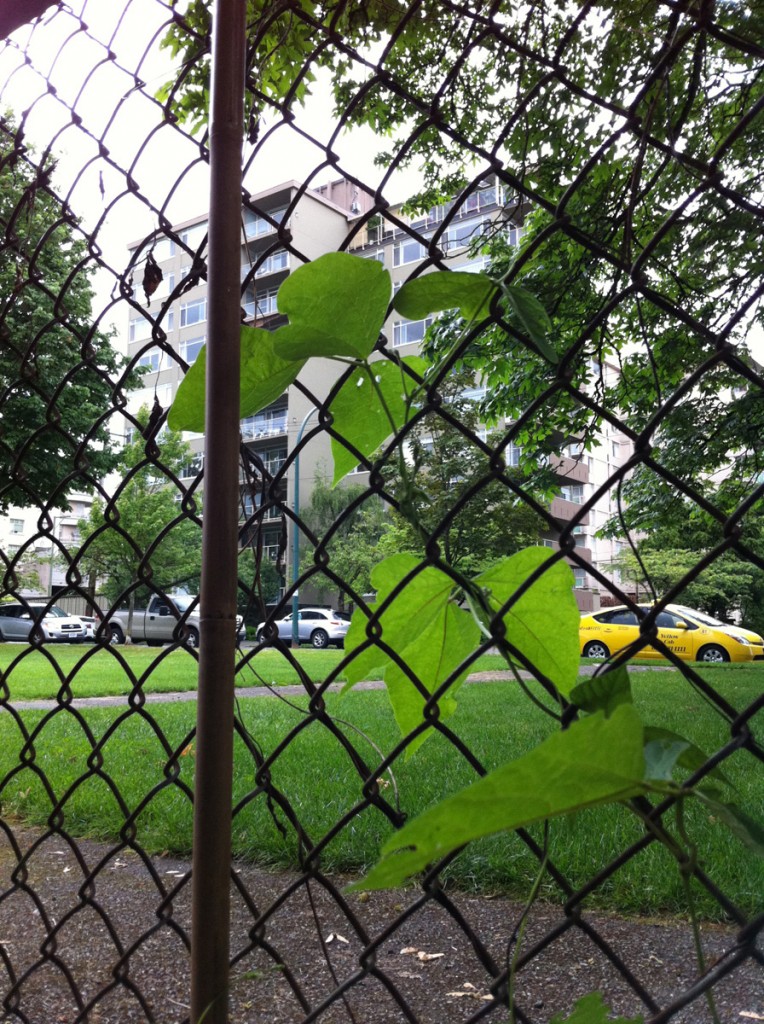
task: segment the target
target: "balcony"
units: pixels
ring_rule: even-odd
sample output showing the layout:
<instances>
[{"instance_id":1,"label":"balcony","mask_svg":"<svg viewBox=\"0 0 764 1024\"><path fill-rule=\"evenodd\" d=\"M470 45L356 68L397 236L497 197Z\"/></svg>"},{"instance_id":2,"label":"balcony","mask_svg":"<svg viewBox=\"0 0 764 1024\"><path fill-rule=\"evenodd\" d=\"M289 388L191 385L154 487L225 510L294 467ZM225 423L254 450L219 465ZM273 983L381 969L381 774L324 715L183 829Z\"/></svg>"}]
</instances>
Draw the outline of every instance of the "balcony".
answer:
<instances>
[{"instance_id":1,"label":"balcony","mask_svg":"<svg viewBox=\"0 0 764 1024\"><path fill-rule=\"evenodd\" d=\"M552 455L549 459L549 465L559 476L571 482L586 483L589 481L589 471L588 466L584 460L574 459L567 456Z\"/></svg>"},{"instance_id":2,"label":"balcony","mask_svg":"<svg viewBox=\"0 0 764 1024\"><path fill-rule=\"evenodd\" d=\"M242 440L248 441L279 436L287 433L288 425L288 418L285 410L271 415L249 417L241 421Z\"/></svg>"},{"instance_id":3,"label":"balcony","mask_svg":"<svg viewBox=\"0 0 764 1024\"><path fill-rule=\"evenodd\" d=\"M562 523L567 523L574 519L581 525L589 525L589 516L588 512L582 515L582 505L561 497L555 497L552 501L550 508L551 515L557 520Z\"/></svg>"}]
</instances>

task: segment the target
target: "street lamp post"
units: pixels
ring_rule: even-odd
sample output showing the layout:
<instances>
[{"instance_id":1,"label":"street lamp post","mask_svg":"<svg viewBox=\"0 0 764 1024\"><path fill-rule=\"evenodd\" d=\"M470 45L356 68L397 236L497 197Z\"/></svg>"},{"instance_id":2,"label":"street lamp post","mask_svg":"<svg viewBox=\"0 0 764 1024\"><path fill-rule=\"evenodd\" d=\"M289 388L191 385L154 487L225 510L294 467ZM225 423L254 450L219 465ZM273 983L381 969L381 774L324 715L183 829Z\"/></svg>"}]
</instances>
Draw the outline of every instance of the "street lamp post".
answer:
<instances>
[{"instance_id":1,"label":"street lamp post","mask_svg":"<svg viewBox=\"0 0 764 1024\"><path fill-rule=\"evenodd\" d=\"M299 595L297 587L299 572L300 537L299 522L300 500L299 488L300 476L300 451L299 446L306 426L309 420L317 411L317 407L313 406L306 414L299 428L295 445L297 449L294 462L294 512L292 558L292 582L293 586L292 605L292 632L291 645L293 649L299 647Z\"/></svg>"}]
</instances>

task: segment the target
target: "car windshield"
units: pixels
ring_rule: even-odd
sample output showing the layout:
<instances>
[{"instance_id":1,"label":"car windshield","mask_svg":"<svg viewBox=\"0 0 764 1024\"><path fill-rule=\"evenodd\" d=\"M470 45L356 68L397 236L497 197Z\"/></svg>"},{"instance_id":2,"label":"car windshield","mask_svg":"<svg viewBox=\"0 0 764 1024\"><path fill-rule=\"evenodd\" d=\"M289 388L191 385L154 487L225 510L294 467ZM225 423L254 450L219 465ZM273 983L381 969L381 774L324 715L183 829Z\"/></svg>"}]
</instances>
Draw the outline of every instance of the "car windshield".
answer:
<instances>
[{"instance_id":1,"label":"car windshield","mask_svg":"<svg viewBox=\"0 0 764 1024\"><path fill-rule=\"evenodd\" d=\"M172 595L171 599L173 603L180 612L186 612L196 599L195 595Z\"/></svg>"},{"instance_id":2,"label":"car windshield","mask_svg":"<svg viewBox=\"0 0 764 1024\"><path fill-rule=\"evenodd\" d=\"M691 609L680 606L676 606L675 611L680 614L685 614L693 618L704 625L719 627L725 627L729 625L717 619L704 613Z\"/></svg>"},{"instance_id":3,"label":"car windshield","mask_svg":"<svg viewBox=\"0 0 764 1024\"><path fill-rule=\"evenodd\" d=\"M33 618L38 619L44 614L48 617L67 617L67 613L59 607L54 605L46 611L45 607L41 605L30 605L30 611Z\"/></svg>"}]
</instances>

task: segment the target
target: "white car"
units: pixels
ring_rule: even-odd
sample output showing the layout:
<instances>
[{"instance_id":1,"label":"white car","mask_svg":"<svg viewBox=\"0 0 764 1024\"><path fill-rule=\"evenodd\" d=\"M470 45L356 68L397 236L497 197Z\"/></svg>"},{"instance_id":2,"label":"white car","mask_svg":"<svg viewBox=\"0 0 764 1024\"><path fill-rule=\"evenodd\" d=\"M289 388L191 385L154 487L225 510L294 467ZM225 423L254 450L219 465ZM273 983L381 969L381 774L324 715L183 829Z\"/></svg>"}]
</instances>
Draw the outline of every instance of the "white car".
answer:
<instances>
[{"instance_id":1,"label":"white car","mask_svg":"<svg viewBox=\"0 0 764 1024\"><path fill-rule=\"evenodd\" d=\"M55 605L49 607L38 602L0 603L0 641L28 641L34 626L39 625L45 640L65 642L81 642L88 638L86 628L79 617L69 615L62 609Z\"/></svg>"},{"instance_id":2,"label":"white car","mask_svg":"<svg viewBox=\"0 0 764 1024\"><path fill-rule=\"evenodd\" d=\"M342 647L350 624L350 616L326 608L304 608L298 612L298 642L309 643L315 648L325 648L332 644ZM278 630L278 638L285 642L291 641L293 634L293 618L291 614L273 623ZM269 634L266 622L258 627L256 635L258 643L268 638Z\"/></svg>"},{"instance_id":3,"label":"white car","mask_svg":"<svg viewBox=\"0 0 764 1024\"><path fill-rule=\"evenodd\" d=\"M82 615L78 615L77 618L79 618L85 628L86 634L85 639L89 641L94 641L96 632L101 620L100 617Z\"/></svg>"}]
</instances>

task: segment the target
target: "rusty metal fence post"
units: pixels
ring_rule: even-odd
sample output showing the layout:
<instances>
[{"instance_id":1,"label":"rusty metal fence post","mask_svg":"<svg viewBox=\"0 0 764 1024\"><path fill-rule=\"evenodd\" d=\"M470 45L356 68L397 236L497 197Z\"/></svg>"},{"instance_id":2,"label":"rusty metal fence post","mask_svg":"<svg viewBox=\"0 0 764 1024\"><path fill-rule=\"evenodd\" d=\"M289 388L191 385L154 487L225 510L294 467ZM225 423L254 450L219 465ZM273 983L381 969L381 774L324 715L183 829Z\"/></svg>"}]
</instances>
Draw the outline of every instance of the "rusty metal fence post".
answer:
<instances>
[{"instance_id":1,"label":"rusty metal fence post","mask_svg":"<svg viewBox=\"0 0 764 1024\"><path fill-rule=\"evenodd\" d=\"M239 387L241 162L245 39L245 0L216 0L214 7L210 127L209 310L210 332L206 369L206 479L201 582L201 636L198 685L197 762L194 810L191 1021L223 1024L228 1018L231 816L238 532Z\"/></svg>"}]
</instances>

